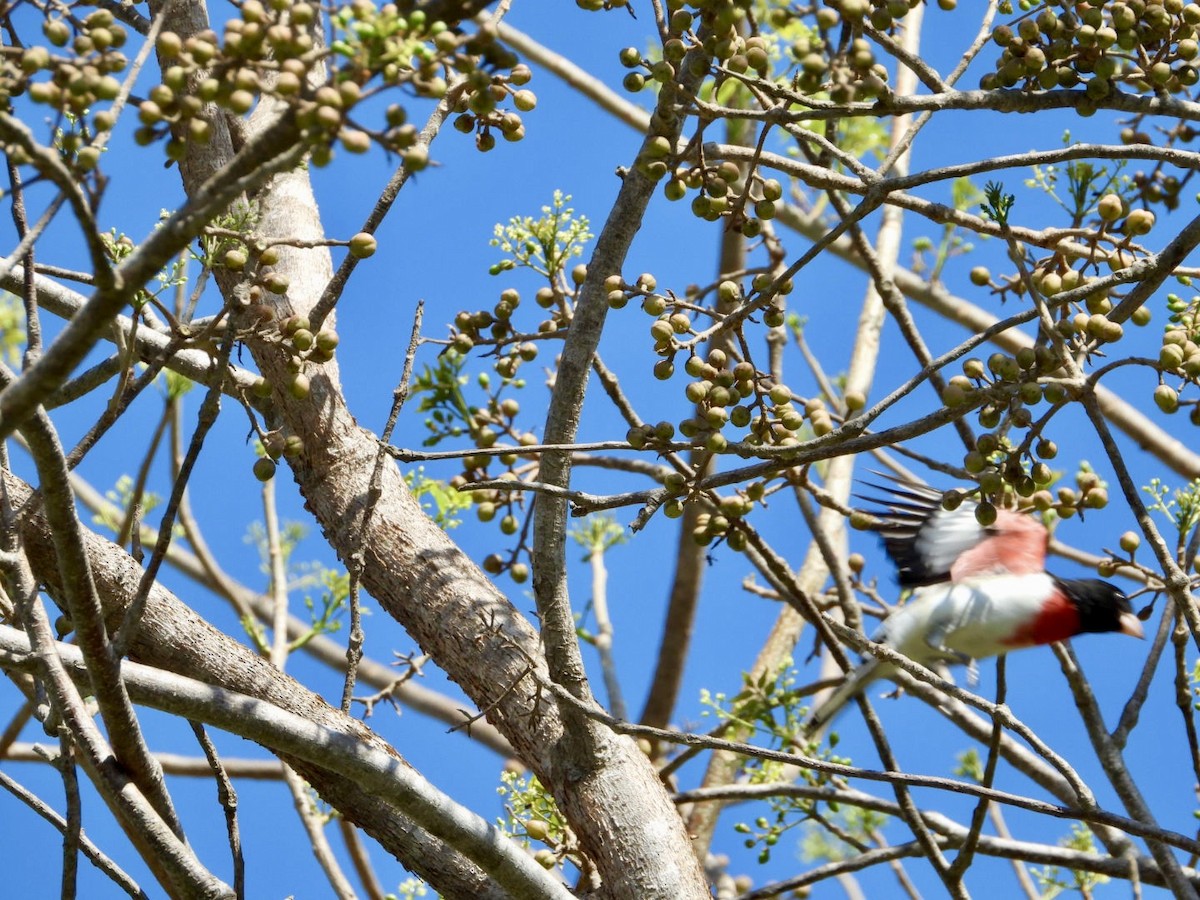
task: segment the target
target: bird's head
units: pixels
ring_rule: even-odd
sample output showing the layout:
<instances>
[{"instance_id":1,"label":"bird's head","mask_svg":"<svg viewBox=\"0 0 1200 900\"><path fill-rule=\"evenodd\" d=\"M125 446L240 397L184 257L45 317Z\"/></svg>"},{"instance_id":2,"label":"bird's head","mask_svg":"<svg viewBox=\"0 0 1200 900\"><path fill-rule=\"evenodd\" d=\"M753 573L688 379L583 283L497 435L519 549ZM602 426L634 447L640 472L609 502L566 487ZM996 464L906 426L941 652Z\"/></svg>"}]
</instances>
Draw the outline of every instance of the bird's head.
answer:
<instances>
[{"instance_id":1,"label":"bird's head","mask_svg":"<svg viewBox=\"0 0 1200 900\"><path fill-rule=\"evenodd\" d=\"M1090 633L1117 632L1140 638L1144 637L1142 623L1133 611L1128 597L1113 584L1099 579L1059 579L1058 586L1079 611L1081 632Z\"/></svg>"}]
</instances>

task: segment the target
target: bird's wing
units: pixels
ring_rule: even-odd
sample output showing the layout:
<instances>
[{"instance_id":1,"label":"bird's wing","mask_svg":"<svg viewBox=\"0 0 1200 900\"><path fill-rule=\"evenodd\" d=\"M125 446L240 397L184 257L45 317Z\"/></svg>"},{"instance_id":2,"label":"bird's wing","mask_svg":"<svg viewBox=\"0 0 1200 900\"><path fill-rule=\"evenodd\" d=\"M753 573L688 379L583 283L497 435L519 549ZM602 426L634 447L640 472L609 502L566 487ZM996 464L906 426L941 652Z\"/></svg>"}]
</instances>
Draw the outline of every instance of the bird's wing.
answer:
<instances>
[{"instance_id":1,"label":"bird's wing","mask_svg":"<svg viewBox=\"0 0 1200 900\"><path fill-rule=\"evenodd\" d=\"M947 581L957 582L990 574L1036 574L1044 570L1048 533L1043 525L1026 515L1008 510L1000 510L992 526L981 526L975 516L976 502L965 500L954 511L942 507L942 492L925 485L877 473L891 479L893 484L867 483L869 487L884 492L883 496L858 496L880 508L872 511L878 523L873 529L880 533L887 553L896 565L901 587L915 587Z\"/></svg>"},{"instance_id":2,"label":"bird's wing","mask_svg":"<svg viewBox=\"0 0 1200 900\"><path fill-rule=\"evenodd\" d=\"M1004 571L957 582L947 581L917 588L907 603L892 612L871 638L925 666L974 660L1071 637L1084 632L1120 632L1141 638L1143 630L1125 595L1112 585L1096 579L1062 580L1041 571L1016 574ZM810 715L805 725L809 736L816 736L850 700L876 679L894 677L897 668L891 663L872 657L855 669Z\"/></svg>"},{"instance_id":3,"label":"bird's wing","mask_svg":"<svg viewBox=\"0 0 1200 900\"><path fill-rule=\"evenodd\" d=\"M1045 573L1011 574L1004 573L951 585L937 601L927 618L924 633L925 647L915 646L912 638L899 649L911 656L935 648L970 659L981 659L1039 642L1031 638L1050 621L1058 621L1060 601L1069 606L1056 587L1054 578Z\"/></svg>"},{"instance_id":4,"label":"bird's wing","mask_svg":"<svg viewBox=\"0 0 1200 900\"><path fill-rule=\"evenodd\" d=\"M871 637L873 641L884 645L927 667L945 663L955 664L988 657L1027 644L1012 641L1038 617L1042 599L1052 592L1054 582L1051 576L1042 573L1017 576L1004 574L957 584L946 582L921 587L915 591L909 601L892 612ZM869 656L862 664L847 673L845 680L809 715L804 727L809 735L815 735L837 715L845 705L874 681L894 676L897 668L889 662Z\"/></svg>"}]
</instances>

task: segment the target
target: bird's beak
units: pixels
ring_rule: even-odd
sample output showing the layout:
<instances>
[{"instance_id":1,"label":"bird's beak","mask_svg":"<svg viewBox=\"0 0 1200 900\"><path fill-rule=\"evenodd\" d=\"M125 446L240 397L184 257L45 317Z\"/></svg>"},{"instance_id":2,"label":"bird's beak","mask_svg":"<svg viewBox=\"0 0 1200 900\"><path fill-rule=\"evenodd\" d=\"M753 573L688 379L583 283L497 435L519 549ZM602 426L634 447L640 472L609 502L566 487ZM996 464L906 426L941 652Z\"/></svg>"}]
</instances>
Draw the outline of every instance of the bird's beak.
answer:
<instances>
[{"instance_id":1,"label":"bird's beak","mask_svg":"<svg viewBox=\"0 0 1200 900\"><path fill-rule=\"evenodd\" d=\"M1144 638L1144 632L1142 623L1134 613L1130 612L1126 612L1121 614L1119 618L1119 632L1137 638Z\"/></svg>"}]
</instances>

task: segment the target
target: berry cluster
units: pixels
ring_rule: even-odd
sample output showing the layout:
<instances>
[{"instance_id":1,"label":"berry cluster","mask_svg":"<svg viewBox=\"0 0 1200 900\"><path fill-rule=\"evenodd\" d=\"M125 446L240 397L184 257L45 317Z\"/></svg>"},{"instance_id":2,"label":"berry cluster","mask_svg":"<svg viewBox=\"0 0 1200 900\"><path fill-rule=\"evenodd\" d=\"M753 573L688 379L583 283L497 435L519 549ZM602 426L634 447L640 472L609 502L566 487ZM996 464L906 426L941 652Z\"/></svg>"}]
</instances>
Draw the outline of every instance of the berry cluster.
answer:
<instances>
[{"instance_id":1,"label":"berry cluster","mask_svg":"<svg viewBox=\"0 0 1200 900\"><path fill-rule=\"evenodd\" d=\"M1138 92L1165 90L1173 94L1200 81L1200 73L1194 63L1200 52L1195 26L1200 25L1200 4L1174 0L1129 0L1113 3L1082 0L1059 0L1020 20L1013 26L996 27L992 39L1002 50L994 71L981 78L982 89L1017 88L1028 90L1083 87L1091 100L1102 100L1119 87Z\"/></svg>"},{"instance_id":2,"label":"berry cluster","mask_svg":"<svg viewBox=\"0 0 1200 900\"><path fill-rule=\"evenodd\" d=\"M519 111L530 111L537 103L532 91L512 88L529 82L531 72L497 42L493 25L467 35L428 18L419 10L403 15L394 4L378 6L368 0L359 0L337 10L330 19L332 39L327 49L314 39L321 8L306 2L247 0L225 25L221 37L209 29L185 38L167 31L159 35L156 46L163 64L163 81L152 88L137 110L141 126L135 136L142 145L166 138L166 154L180 160L190 142L205 143L210 139L213 107L244 116L264 97L292 107L315 166L327 165L337 145L349 153L364 153L375 143L402 155L408 170L419 171L428 165L428 152L401 103L386 106L382 127L371 127L358 117L366 101L385 89L401 87L421 98L445 98L454 79L462 80L454 98L459 130L477 130L477 146L485 151L495 144L490 129L496 128L509 140L519 140L525 129L518 113L498 108L508 98Z\"/></svg>"},{"instance_id":3,"label":"berry cluster","mask_svg":"<svg viewBox=\"0 0 1200 900\"><path fill-rule=\"evenodd\" d=\"M91 171L98 163L102 151L96 139L111 131L117 121L113 112L100 104L116 100L122 87L115 75L125 70L129 62L121 50L127 40L126 32L107 10L97 10L72 23L58 16L47 17L43 24L43 33L51 47L65 49L65 53L54 53L49 47L7 48L0 69L0 94L5 95L4 108L8 106L7 98L26 92L33 102L46 105L67 115L67 124L59 139L59 145L67 161L81 172ZM20 164L30 161L23 147L13 145L4 147L11 161Z\"/></svg>"}]
</instances>

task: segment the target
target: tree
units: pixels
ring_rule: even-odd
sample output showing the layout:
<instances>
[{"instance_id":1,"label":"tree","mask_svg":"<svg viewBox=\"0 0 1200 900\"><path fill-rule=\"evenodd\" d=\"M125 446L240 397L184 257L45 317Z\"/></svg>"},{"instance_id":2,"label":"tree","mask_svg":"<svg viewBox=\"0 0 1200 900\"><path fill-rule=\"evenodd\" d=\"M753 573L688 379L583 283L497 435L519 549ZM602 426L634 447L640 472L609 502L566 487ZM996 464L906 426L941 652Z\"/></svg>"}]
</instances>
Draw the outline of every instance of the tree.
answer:
<instances>
[{"instance_id":1,"label":"tree","mask_svg":"<svg viewBox=\"0 0 1200 900\"><path fill-rule=\"evenodd\" d=\"M333 5L247 0L229 11L186 0L123 5L6 5L1 127L13 229L0 283L10 293L0 383L0 435L4 438L1 662L13 711L0 755L40 759L28 743L38 726L58 744L46 756L66 791L65 815L0 769L1 783L63 832L62 895L75 894L80 852L129 895L226 896L301 889L240 844L273 837L239 828L238 777L282 779L333 894L381 892L359 831L444 897L767 898L828 880L966 896L1004 878L1031 896L1121 879L1191 897L1200 883L1181 784L1200 779L1194 721L1200 461L1175 423L1200 424L1200 297L1188 293L1200 224L1181 209L1195 167L1198 4L1175 0L999 2L957 11L954 0L829 0L808 6L751 0L586 0L554 12L463 0ZM1020 508L1054 528L1057 568L1089 567L1141 597L1152 638L1136 650L1097 638L1004 660L964 687L911 663L896 678L908 696L894 704L866 700L824 735L802 727L813 696L870 647L862 636L901 599L851 494L872 468L933 482L987 523L999 507ZM198 837L212 811L179 799L196 762L162 754L155 743L185 722L217 787L231 854ZM429 743L460 768L508 759L499 826L494 798L433 784L406 759ZM429 192L463 204L491 191L509 205L491 243L428 225L444 213ZM292 561L300 534L280 520L287 473L328 546L328 565L303 572ZM253 478L261 482L263 592L223 563L246 523ZM533 197L507 169L550 151L578 163L577 184ZM742 621L773 619L747 659L700 605L705 578ZM284 669L295 655L333 666L345 680L334 706ZM428 717L435 727L401 741L374 708L386 700ZM522 15L572 56L605 46L603 79L521 30ZM581 210L571 198L620 165L610 208ZM373 634L419 647L391 670L364 648ZM355 418L395 387L378 436ZM179 193L155 224L159 163ZM466 263L491 259L487 302ZM262 760L210 729L251 739L272 755ZM126 474L106 498L84 475ZM349 382L370 376L370 398L351 402ZM336 818L347 850L333 850L324 826ZM393 299L412 323L383 326ZM192 505L220 510L205 532ZM776 851L797 835L806 861ZM415 683L436 666L446 690ZM665 581L660 635L650 612ZM411 315L417 280L430 303ZM697 705L684 674L709 688ZM379 241L399 218L405 239Z\"/></svg>"}]
</instances>

